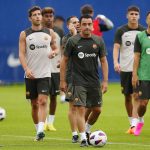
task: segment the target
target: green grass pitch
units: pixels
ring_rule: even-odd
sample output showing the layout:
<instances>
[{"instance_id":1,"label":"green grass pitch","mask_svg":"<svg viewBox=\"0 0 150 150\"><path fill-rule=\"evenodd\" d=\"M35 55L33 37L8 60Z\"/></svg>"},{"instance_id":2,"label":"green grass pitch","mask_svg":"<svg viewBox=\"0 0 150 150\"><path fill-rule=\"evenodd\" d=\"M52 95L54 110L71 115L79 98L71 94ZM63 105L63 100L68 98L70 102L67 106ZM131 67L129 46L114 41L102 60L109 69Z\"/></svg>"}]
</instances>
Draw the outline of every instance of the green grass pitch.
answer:
<instances>
[{"instance_id":1,"label":"green grass pitch","mask_svg":"<svg viewBox=\"0 0 150 150\"><path fill-rule=\"evenodd\" d=\"M85 149L92 150L97 148L90 146L86 148L80 148L79 144L71 144L71 133L67 117L68 103L61 104L58 98L58 105L55 120L55 126L57 130L56 132L46 132L46 138L41 142L35 142L33 141L35 134L35 129L31 117L31 111L30 104L25 98L25 89L24 85L13 85L11 86L0 86L0 106L6 109L7 115L6 119L0 122L0 149L9 150L35 150L33 149L40 150L70 150ZM110 84L108 91L104 96L104 100L103 104L102 113L100 117L92 129L93 131L99 129L103 130L107 134L108 138L107 144L100 149L109 150L150 150L150 109L149 111L150 106L148 106L147 112L144 118L145 119L145 123L142 134L138 138L132 135L128 135L124 132L128 129L129 125L126 112L125 111L123 96L120 91L120 84Z\"/></svg>"}]
</instances>

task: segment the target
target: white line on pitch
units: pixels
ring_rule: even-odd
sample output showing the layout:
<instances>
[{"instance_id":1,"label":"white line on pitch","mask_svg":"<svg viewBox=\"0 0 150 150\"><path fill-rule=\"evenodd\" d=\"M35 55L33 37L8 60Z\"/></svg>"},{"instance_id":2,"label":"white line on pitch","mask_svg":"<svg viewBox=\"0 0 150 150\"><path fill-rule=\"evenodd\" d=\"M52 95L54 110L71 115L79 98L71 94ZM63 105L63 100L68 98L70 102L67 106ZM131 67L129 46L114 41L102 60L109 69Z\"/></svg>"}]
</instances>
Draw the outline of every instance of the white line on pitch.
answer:
<instances>
[{"instance_id":1,"label":"white line on pitch","mask_svg":"<svg viewBox=\"0 0 150 150\"><path fill-rule=\"evenodd\" d=\"M107 142L107 144L114 145L122 145L137 146L141 146L142 148L142 146L146 147L150 147L150 145L149 144L145 144L139 143L140 144L136 143L130 143L116 142ZM22 138L28 138L32 139L35 137L31 136L24 136L10 135L0 135L0 136L7 137ZM56 138L46 137L44 139L52 140L65 141L71 141L71 139L60 138Z\"/></svg>"}]
</instances>

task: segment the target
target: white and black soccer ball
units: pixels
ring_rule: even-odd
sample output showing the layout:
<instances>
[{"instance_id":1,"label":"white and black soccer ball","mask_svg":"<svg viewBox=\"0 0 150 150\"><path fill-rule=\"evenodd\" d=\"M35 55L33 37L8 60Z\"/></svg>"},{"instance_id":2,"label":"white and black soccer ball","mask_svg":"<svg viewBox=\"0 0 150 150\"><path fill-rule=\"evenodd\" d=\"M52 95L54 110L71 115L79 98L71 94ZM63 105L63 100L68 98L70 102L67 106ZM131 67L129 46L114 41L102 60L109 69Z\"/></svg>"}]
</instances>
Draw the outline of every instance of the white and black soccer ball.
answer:
<instances>
[{"instance_id":1,"label":"white and black soccer ball","mask_svg":"<svg viewBox=\"0 0 150 150\"><path fill-rule=\"evenodd\" d=\"M5 109L0 107L0 121L1 121L6 118L6 113Z\"/></svg>"},{"instance_id":2,"label":"white and black soccer ball","mask_svg":"<svg viewBox=\"0 0 150 150\"><path fill-rule=\"evenodd\" d=\"M105 145L107 141L107 137L106 133L101 130L97 130L97 131L91 133L90 135L90 139L89 139L91 144L96 147L101 147Z\"/></svg>"}]
</instances>

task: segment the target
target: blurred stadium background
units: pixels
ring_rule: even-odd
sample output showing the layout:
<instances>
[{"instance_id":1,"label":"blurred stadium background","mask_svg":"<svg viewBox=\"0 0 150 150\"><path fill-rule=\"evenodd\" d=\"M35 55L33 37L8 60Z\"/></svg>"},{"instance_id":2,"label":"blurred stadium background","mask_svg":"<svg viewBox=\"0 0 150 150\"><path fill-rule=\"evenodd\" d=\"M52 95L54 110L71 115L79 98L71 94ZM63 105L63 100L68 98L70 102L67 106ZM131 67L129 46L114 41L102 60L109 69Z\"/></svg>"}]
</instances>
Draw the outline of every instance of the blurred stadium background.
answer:
<instances>
[{"instance_id":1,"label":"blurred stadium background","mask_svg":"<svg viewBox=\"0 0 150 150\"><path fill-rule=\"evenodd\" d=\"M23 1L19 0L0 0L0 17L1 21L0 26L0 84L19 82L24 82L23 75L23 71L19 62L18 57L18 40L20 31L21 31L30 26L30 22L28 20L27 11L30 7L34 5L38 5L42 8L46 6L50 6L54 8L57 15L62 15L65 19L72 15L76 15L80 18L80 7L85 4L91 4L95 10L95 14L104 14L113 21L115 27L111 31L104 33L104 37L107 47L108 51L109 71L109 81L118 81L119 77L113 70L112 55L112 49L113 43L114 33L117 27L127 22L126 17L126 10L129 5L136 5L140 7L141 11L141 21L140 19L141 24L145 25L145 17L146 13L149 9L149 0L117 0L111 1L113 0L74 0L76 1L70 0L27 0ZM65 30L67 32L66 27Z\"/></svg>"}]
</instances>

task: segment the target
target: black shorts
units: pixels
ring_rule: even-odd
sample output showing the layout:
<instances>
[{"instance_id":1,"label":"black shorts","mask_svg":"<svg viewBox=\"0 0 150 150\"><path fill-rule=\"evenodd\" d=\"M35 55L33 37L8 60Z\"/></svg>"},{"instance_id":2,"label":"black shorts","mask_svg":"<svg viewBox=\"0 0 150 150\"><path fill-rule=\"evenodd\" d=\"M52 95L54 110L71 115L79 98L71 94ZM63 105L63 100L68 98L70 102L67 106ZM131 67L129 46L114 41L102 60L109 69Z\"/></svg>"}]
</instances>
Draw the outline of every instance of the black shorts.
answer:
<instances>
[{"instance_id":1,"label":"black shorts","mask_svg":"<svg viewBox=\"0 0 150 150\"><path fill-rule=\"evenodd\" d=\"M138 95L140 100L149 100L150 98L150 81L144 81L140 80L139 83L138 87L137 85Z\"/></svg>"},{"instance_id":2,"label":"black shorts","mask_svg":"<svg viewBox=\"0 0 150 150\"><path fill-rule=\"evenodd\" d=\"M50 78L48 77L44 78L32 79L25 78L26 92L26 99L32 99L30 100L35 99L37 98L39 94L48 95L49 93L50 82Z\"/></svg>"},{"instance_id":3,"label":"black shorts","mask_svg":"<svg viewBox=\"0 0 150 150\"><path fill-rule=\"evenodd\" d=\"M100 107L102 104L102 93L100 88L96 87L89 87L77 86L73 86L73 102L75 106L83 106L88 108L95 107Z\"/></svg>"},{"instance_id":4,"label":"black shorts","mask_svg":"<svg viewBox=\"0 0 150 150\"><path fill-rule=\"evenodd\" d=\"M52 73L51 76L51 82L50 95L55 96L59 94L60 92L60 87L59 89L60 81L60 73Z\"/></svg>"},{"instance_id":5,"label":"black shorts","mask_svg":"<svg viewBox=\"0 0 150 150\"><path fill-rule=\"evenodd\" d=\"M121 90L124 95L128 95L133 94L132 79L132 72L120 72L121 87Z\"/></svg>"}]
</instances>

